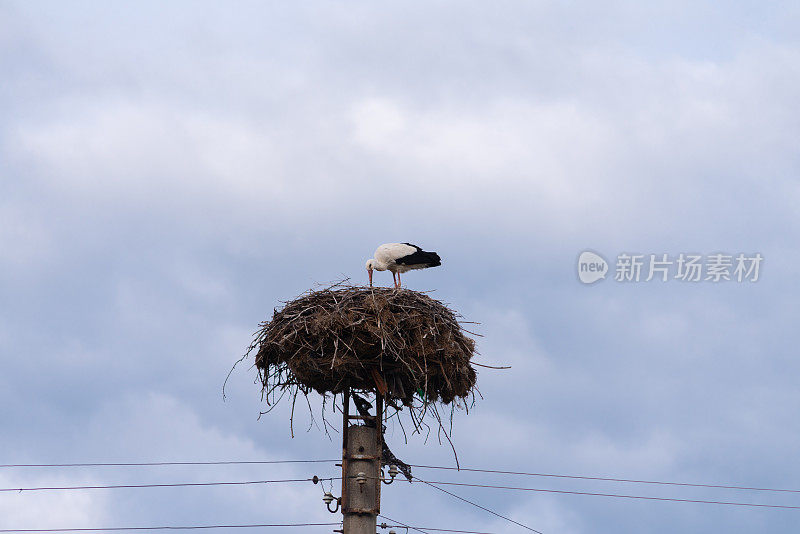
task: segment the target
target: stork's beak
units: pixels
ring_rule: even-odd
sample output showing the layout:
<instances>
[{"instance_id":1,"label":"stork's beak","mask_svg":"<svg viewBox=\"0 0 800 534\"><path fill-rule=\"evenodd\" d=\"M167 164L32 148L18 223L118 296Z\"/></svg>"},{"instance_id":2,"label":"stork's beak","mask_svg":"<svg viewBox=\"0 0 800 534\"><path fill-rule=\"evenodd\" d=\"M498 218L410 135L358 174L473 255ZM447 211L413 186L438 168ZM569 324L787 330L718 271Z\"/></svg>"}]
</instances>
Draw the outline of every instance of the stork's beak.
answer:
<instances>
[{"instance_id":1,"label":"stork's beak","mask_svg":"<svg viewBox=\"0 0 800 534\"><path fill-rule=\"evenodd\" d=\"M371 288L373 285L373 279L372 281L373 274L373 270L368 268L369 282Z\"/></svg>"}]
</instances>

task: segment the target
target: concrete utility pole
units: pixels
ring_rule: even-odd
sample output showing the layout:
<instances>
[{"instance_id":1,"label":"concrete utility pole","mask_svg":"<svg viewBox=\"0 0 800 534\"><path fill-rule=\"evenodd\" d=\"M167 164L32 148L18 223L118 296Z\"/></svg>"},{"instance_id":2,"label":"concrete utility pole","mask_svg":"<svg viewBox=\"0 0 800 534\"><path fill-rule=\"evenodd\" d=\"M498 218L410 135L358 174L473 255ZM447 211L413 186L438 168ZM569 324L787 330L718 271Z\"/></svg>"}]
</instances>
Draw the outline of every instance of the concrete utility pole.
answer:
<instances>
[{"instance_id":1,"label":"concrete utility pole","mask_svg":"<svg viewBox=\"0 0 800 534\"><path fill-rule=\"evenodd\" d=\"M377 526L377 516L380 512L382 429L383 399L380 394L376 394L376 416L350 415L350 394L348 390L344 395L342 477L341 509L343 516L343 534L375 534Z\"/></svg>"}]
</instances>

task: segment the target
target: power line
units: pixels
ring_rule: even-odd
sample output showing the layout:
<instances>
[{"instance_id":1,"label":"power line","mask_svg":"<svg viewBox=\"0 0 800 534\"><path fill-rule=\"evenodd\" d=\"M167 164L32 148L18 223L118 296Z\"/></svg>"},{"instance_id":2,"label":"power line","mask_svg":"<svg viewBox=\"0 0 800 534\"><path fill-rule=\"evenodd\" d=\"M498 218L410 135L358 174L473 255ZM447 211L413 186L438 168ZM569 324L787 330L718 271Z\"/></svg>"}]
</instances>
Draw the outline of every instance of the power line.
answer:
<instances>
[{"instance_id":1,"label":"power line","mask_svg":"<svg viewBox=\"0 0 800 534\"><path fill-rule=\"evenodd\" d=\"M460 530L425 527L418 527L410 526L394 519L392 519L382 514L378 514L377 516L397 524L397 526L423 532L428 531L445 532L465 534L494 534L496 533L477 531ZM391 528L391 525L387 525L385 523L378 525L381 529Z\"/></svg>"},{"instance_id":2,"label":"power line","mask_svg":"<svg viewBox=\"0 0 800 534\"><path fill-rule=\"evenodd\" d=\"M389 517L382 514L378 514L378 517L380 517L387 520L392 522L397 523L403 527L408 529L423 533L423 534L427 534L426 530L420 529L422 528L410 526L394 519L389 518ZM385 528L382 525L381 528Z\"/></svg>"},{"instance_id":3,"label":"power line","mask_svg":"<svg viewBox=\"0 0 800 534\"><path fill-rule=\"evenodd\" d=\"M36 491L59 490L83 490L106 489L137 488L189 487L202 486L223 486L244 485L299 482L313 482L313 478L304 478L301 479L261 480L243 481L231 481L187 483L166 483L144 484L104 485L64 486L14 488L0 488L0 492L13 492ZM342 477L330 477L321 479L317 477L317 481L326 480L324 481L340 480Z\"/></svg>"},{"instance_id":4,"label":"power line","mask_svg":"<svg viewBox=\"0 0 800 534\"><path fill-rule=\"evenodd\" d=\"M244 524L210 525L170 526L132 527L81 528L64 528L42 529L0 529L0 533L17 533L40 532L87 532L110 531L137 531L160 530L186 530L209 529L232 528L259 528L282 527L336 526L341 525L341 522L332 522L328 523L296 523L274 524Z\"/></svg>"},{"instance_id":5,"label":"power line","mask_svg":"<svg viewBox=\"0 0 800 534\"><path fill-rule=\"evenodd\" d=\"M230 524L210 525L162 526L140 527L116 527L94 528L63 528L41 529L0 529L0 533L56 532L87 532L110 531L135 531L158 530L188 530L234 528L255 528L288 527L329 526L339 526L342 522L330 522L328 523L295 523L273 524ZM486 532L450 529L423 527L413 527L387 517L383 515L378 516L404 527L422 532L430 531L463 534L495 534L490 532ZM385 523L381 528L390 528Z\"/></svg>"},{"instance_id":6,"label":"power line","mask_svg":"<svg viewBox=\"0 0 800 534\"><path fill-rule=\"evenodd\" d=\"M800 493L799 489L785 489L731 485L725 485L694 483L661 481L643 480L590 476L555 474L494 470L488 469L448 467L444 466L416 465L411 464L411 467L426 469L432 469L488 473L544 477L604 481L631 483L680 486L723 489L746 490L770 492L781 492Z\"/></svg>"},{"instance_id":7,"label":"power line","mask_svg":"<svg viewBox=\"0 0 800 534\"><path fill-rule=\"evenodd\" d=\"M593 476L527 472L489 469L410 464L412 468L432 469L486 473L542 477L603 481L642 484L679 486L692 487L773 492L800 493L800 489L774 488L737 485L729 485L662 481ZM107 462L32 464L0 464L0 468L35 468L102 467L134 467L157 466L168 466L239 465L297 464L308 463L334 463L341 460L335 459L329 460L284 460L262 461L258 460L230 461L185 461L163 462Z\"/></svg>"},{"instance_id":8,"label":"power line","mask_svg":"<svg viewBox=\"0 0 800 534\"><path fill-rule=\"evenodd\" d=\"M0 464L0 468L13 468L66 467L132 467L155 466L171 466L188 465L192 466L203 465L243 465L276 464L311 463L332 463L340 460L278 460L262 461L257 460L253 461L194 461L138 462L103 462L81 463L62 463L40 464Z\"/></svg>"},{"instance_id":9,"label":"power line","mask_svg":"<svg viewBox=\"0 0 800 534\"><path fill-rule=\"evenodd\" d=\"M469 504L485 511L528 530L539 534L543 534L543 533L528 526L511 519L481 505L459 496L449 491L434 485L434 483L430 483L418 478L415 479L451 496Z\"/></svg>"},{"instance_id":10,"label":"power line","mask_svg":"<svg viewBox=\"0 0 800 534\"><path fill-rule=\"evenodd\" d=\"M438 484L482 488L524 491L579 495L652 500L693 503L737 506L791 509L800 509L800 506L754 503L750 503L706 500L673 498L649 496L616 494L588 492L535 488L475 484L444 481L437 481L427 482L421 479L417 478L420 482L430 485ZM444 489L433 486L447 493Z\"/></svg>"}]
</instances>

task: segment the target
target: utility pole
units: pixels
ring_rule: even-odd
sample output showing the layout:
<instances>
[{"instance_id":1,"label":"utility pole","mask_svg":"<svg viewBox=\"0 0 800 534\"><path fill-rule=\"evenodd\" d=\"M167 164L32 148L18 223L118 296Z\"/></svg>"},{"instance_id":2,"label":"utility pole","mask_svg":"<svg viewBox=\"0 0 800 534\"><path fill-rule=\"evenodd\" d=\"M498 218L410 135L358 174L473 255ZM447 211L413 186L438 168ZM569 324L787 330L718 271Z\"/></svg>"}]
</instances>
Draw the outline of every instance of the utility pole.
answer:
<instances>
[{"instance_id":1,"label":"utility pole","mask_svg":"<svg viewBox=\"0 0 800 534\"><path fill-rule=\"evenodd\" d=\"M343 534L376 534L377 516L380 512L380 501L381 477L383 397L377 392L376 397L376 412L375 416L357 415L350 415L350 394L349 390L344 393L342 475L341 509L343 516Z\"/></svg>"}]
</instances>

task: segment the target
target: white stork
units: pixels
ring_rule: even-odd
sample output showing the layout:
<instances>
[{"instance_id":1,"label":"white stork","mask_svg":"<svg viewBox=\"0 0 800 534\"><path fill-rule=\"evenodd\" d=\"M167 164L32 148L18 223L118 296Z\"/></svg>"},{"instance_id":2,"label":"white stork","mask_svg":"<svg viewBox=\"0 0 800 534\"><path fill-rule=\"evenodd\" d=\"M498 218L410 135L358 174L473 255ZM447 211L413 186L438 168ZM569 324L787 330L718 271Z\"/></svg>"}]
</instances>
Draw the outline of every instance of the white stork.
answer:
<instances>
[{"instance_id":1,"label":"white stork","mask_svg":"<svg viewBox=\"0 0 800 534\"><path fill-rule=\"evenodd\" d=\"M424 251L418 246L408 243L387 243L379 246L376 250L373 258L367 260L366 266L369 276L370 287L372 284L372 276L373 270L383 271L388 269L393 275L395 288L401 288L400 274L412 270L433 267L441 265L441 260L437 253Z\"/></svg>"}]
</instances>

